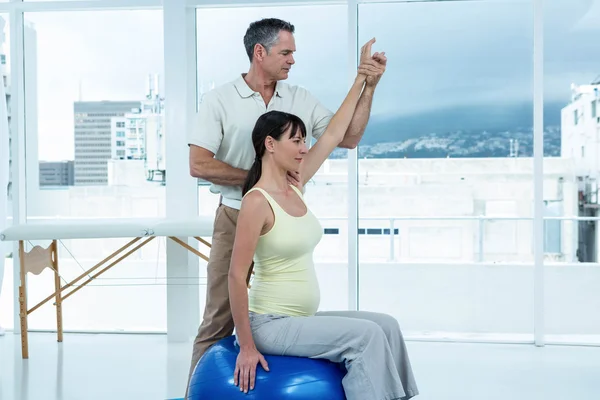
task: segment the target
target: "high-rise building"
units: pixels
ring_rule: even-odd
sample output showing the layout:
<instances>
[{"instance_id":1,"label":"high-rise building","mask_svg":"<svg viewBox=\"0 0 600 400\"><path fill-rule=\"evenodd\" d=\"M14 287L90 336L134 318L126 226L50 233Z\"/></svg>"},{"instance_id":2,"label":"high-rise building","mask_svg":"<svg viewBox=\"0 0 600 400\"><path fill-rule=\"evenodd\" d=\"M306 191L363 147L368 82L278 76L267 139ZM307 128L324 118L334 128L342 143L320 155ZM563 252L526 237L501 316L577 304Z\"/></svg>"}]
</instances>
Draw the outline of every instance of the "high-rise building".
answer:
<instances>
[{"instance_id":1,"label":"high-rise building","mask_svg":"<svg viewBox=\"0 0 600 400\"><path fill-rule=\"evenodd\" d=\"M164 178L165 164L164 117L164 99L160 96L158 88L158 75L149 75L148 80L148 86L145 98L141 103L141 107L121 117L115 117L111 119L112 143L112 153L111 158L115 160L144 160L147 180L153 180L161 176Z\"/></svg>"},{"instance_id":2,"label":"high-rise building","mask_svg":"<svg viewBox=\"0 0 600 400\"><path fill-rule=\"evenodd\" d=\"M572 94L571 103L562 109L561 120L561 153L562 157L575 159L578 175L599 178L600 170L600 162L597 157L600 152L600 79L589 84L581 85L573 84L571 88Z\"/></svg>"},{"instance_id":3,"label":"high-rise building","mask_svg":"<svg viewBox=\"0 0 600 400\"><path fill-rule=\"evenodd\" d=\"M597 217L600 206L599 196L600 164L598 157L600 150L600 78L588 84L580 85L573 84L571 88L572 94L570 103L561 110L561 157L573 160L577 182L578 217ZM600 245L600 237L597 233L598 221L588 220L580 220L575 222L578 228L574 235L577 245L577 259L581 262L597 262Z\"/></svg>"},{"instance_id":4,"label":"high-rise building","mask_svg":"<svg viewBox=\"0 0 600 400\"><path fill-rule=\"evenodd\" d=\"M148 76L148 86L146 98L142 103L142 112L148 114L148 122L146 140L146 149L145 168L148 180L161 179L164 184L166 177L166 151L164 113L165 108L164 97L161 96L159 86L159 75Z\"/></svg>"},{"instance_id":5,"label":"high-rise building","mask_svg":"<svg viewBox=\"0 0 600 400\"><path fill-rule=\"evenodd\" d=\"M41 161L39 165L40 187L51 186L74 186L74 162L70 160L66 161Z\"/></svg>"},{"instance_id":6,"label":"high-rise building","mask_svg":"<svg viewBox=\"0 0 600 400\"><path fill-rule=\"evenodd\" d=\"M108 182L108 172L107 161L112 158L112 132L111 119L117 117L122 117L134 110L140 110L141 101L79 101L74 103L74 138L75 142L74 149L74 160L75 186L106 185Z\"/></svg>"}]
</instances>

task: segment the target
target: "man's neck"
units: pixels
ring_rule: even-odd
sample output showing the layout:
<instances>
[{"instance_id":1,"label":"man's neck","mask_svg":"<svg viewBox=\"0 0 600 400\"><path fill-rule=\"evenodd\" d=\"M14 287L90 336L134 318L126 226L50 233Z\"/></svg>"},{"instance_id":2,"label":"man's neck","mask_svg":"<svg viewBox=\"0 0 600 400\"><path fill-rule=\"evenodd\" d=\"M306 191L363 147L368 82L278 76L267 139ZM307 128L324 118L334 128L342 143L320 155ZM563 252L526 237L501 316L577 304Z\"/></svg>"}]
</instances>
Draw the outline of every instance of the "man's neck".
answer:
<instances>
[{"instance_id":1,"label":"man's neck","mask_svg":"<svg viewBox=\"0 0 600 400\"><path fill-rule=\"evenodd\" d=\"M270 79L265 76L255 69L251 68L249 72L243 75L244 80L252 90L261 94L264 99L269 98L273 96L275 90L276 84L276 80Z\"/></svg>"}]
</instances>

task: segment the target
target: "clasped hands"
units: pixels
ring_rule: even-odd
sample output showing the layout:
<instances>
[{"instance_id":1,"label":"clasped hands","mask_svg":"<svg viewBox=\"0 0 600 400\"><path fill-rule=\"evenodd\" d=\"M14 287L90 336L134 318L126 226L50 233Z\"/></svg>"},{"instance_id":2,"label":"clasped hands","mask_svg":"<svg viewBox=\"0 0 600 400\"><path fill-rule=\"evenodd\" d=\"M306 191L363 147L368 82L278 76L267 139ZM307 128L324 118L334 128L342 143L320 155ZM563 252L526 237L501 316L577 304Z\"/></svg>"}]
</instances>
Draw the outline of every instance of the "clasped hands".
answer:
<instances>
[{"instance_id":1,"label":"clasped hands","mask_svg":"<svg viewBox=\"0 0 600 400\"><path fill-rule=\"evenodd\" d=\"M360 74L366 75L366 86L372 88L376 86L383 75L385 71L387 63L387 57L385 56L385 52L377 52L371 55L373 45L377 39L373 38L364 44L361 48L358 70Z\"/></svg>"}]
</instances>

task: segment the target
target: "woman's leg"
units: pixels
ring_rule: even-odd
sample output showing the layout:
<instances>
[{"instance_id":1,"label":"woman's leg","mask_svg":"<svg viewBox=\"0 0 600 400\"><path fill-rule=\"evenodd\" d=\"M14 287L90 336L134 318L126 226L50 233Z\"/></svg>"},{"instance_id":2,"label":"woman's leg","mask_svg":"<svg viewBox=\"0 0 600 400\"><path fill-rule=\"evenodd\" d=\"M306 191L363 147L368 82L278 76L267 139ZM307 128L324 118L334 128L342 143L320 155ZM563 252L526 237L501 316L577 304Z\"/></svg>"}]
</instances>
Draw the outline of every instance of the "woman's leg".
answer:
<instances>
[{"instance_id":1,"label":"woman's leg","mask_svg":"<svg viewBox=\"0 0 600 400\"><path fill-rule=\"evenodd\" d=\"M264 354L293 356L326 359L338 363L344 362L348 372L342 382L347 400L395 400L408 398L400 381L385 333L377 323L369 320L336 316L292 317L279 317L251 313L250 319L254 340L258 350Z\"/></svg>"},{"instance_id":2,"label":"woman's leg","mask_svg":"<svg viewBox=\"0 0 600 400\"><path fill-rule=\"evenodd\" d=\"M387 314L364 311L330 311L328 312L319 312L316 316L323 317L327 317L336 316L366 320L374 322L381 327L387 338L397 371L404 390L407 395L404 399L408 399L419 394L418 388L415 380L406 346L398 321L393 317Z\"/></svg>"}]
</instances>

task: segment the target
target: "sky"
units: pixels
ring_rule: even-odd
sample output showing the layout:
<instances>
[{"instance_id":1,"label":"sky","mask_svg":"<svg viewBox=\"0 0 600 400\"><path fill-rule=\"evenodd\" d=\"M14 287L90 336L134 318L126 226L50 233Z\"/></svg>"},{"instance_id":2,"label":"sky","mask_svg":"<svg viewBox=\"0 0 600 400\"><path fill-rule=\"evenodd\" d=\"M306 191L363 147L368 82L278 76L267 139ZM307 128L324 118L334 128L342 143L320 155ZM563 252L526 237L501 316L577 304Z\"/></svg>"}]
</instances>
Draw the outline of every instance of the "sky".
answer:
<instances>
[{"instance_id":1,"label":"sky","mask_svg":"<svg viewBox=\"0 0 600 400\"><path fill-rule=\"evenodd\" d=\"M387 51L388 69L377 90L372 112L375 117L399 116L457 106L484 105L495 107L532 100L533 13L530 0L484 0L475 2L453 1L363 4L359 6L359 45L376 36L374 51ZM134 100L143 98L147 74L159 73L164 78L164 56L162 11L65 12L27 13L25 18L34 25L37 35L37 58L25 61L37 63L38 135L40 160L73 159L73 102L78 100L81 86L82 100ZM296 63L291 72L289 82L306 86L327 106L335 110L345 95L349 79L346 7L341 5L217 9L199 9L198 14L198 79L203 89L230 81L249 68L242 42L243 35L250 21L269 16L290 20L296 27ZM600 0L547 0L545 22L545 101L569 102L570 83L587 84L600 73Z\"/></svg>"}]
</instances>

